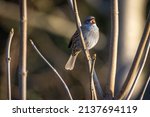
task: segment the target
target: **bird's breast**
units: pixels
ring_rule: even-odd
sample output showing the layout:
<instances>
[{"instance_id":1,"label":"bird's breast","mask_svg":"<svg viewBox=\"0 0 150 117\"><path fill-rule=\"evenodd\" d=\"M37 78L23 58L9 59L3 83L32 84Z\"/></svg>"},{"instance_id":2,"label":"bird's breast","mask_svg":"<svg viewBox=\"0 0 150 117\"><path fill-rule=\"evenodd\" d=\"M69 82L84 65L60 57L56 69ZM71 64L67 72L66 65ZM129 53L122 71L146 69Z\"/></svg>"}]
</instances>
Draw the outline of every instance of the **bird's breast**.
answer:
<instances>
[{"instance_id":1,"label":"bird's breast","mask_svg":"<svg viewBox=\"0 0 150 117\"><path fill-rule=\"evenodd\" d=\"M99 30L97 26L94 26L90 28L91 29L85 32L87 33L84 33L85 42L88 49L90 49L94 47L97 43L99 39Z\"/></svg>"}]
</instances>

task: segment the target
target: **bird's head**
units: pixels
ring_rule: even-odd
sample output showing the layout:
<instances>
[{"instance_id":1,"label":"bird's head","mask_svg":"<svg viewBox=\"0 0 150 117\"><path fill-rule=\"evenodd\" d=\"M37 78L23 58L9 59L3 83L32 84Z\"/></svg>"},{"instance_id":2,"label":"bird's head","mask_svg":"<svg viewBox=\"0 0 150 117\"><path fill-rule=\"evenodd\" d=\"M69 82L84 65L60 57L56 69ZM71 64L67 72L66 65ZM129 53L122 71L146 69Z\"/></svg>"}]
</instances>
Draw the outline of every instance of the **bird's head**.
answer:
<instances>
[{"instance_id":1,"label":"bird's head","mask_svg":"<svg viewBox=\"0 0 150 117\"><path fill-rule=\"evenodd\" d=\"M84 24L92 24L90 25L95 24L96 24L95 17L91 16L90 16L86 17L86 18L84 22Z\"/></svg>"}]
</instances>

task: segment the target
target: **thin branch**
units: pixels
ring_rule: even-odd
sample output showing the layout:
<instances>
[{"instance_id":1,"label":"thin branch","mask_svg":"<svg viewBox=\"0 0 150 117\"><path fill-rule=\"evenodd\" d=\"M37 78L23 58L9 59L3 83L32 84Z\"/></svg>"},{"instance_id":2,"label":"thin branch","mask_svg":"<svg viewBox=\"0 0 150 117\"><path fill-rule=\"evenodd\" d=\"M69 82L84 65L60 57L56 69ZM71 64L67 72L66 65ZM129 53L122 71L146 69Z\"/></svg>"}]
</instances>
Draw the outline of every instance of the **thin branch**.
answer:
<instances>
[{"instance_id":1,"label":"thin branch","mask_svg":"<svg viewBox=\"0 0 150 117\"><path fill-rule=\"evenodd\" d=\"M10 53L11 44L14 33L14 29L12 28L9 34L8 40L7 41L7 45L6 50L7 48L6 52L6 56L7 70L7 87L8 99L11 100L11 82L10 69L11 58Z\"/></svg>"},{"instance_id":2,"label":"thin branch","mask_svg":"<svg viewBox=\"0 0 150 117\"><path fill-rule=\"evenodd\" d=\"M20 49L19 60L20 58L19 63L19 82L20 96L22 100L26 100L26 89L27 91L26 87L27 83L26 85L27 79L27 69L26 71L27 63L27 0L19 0L20 14L20 34L21 32L20 37Z\"/></svg>"},{"instance_id":3,"label":"thin branch","mask_svg":"<svg viewBox=\"0 0 150 117\"><path fill-rule=\"evenodd\" d=\"M76 0L73 0L74 11L76 23L77 28L79 31L81 41L83 48L84 51L83 51L86 57L86 60L89 61L91 60L91 56L90 58L89 52L84 41L83 32L82 34L81 26L81 22L79 17L77 5ZM89 70L90 72L90 68L89 66Z\"/></svg>"},{"instance_id":4,"label":"thin branch","mask_svg":"<svg viewBox=\"0 0 150 117\"><path fill-rule=\"evenodd\" d=\"M146 46L146 51L144 55L142 56L144 56L140 67L134 82L128 94L127 99L128 101L130 99L132 95L136 85L141 74L146 62L150 48L150 35L149 38L148 42Z\"/></svg>"},{"instance_id":5,"label":"thin branch","mask_svg":"<svg viewBox=\"0 0 150 117\"><path fill-rule=\"evenodd\" d=\"M111 94L109 94L109 97L114 97L115 80L116 75L117 61L118 45L118 41L119 25L119 20L118 13L119 15L118 8L118 0L111 0L111 7L112 5L111 14L111 32L110 47L109 62L110 68L109 66L108 82L108 92L111 92Z\"/></svg>"},{"instance_id":6,"label":"thin branch","mask_svg":"<svg viewBox=\"0 0 150 117\"><path fill-rule=\"evenodd\" d=\"M79 33L81 41L83 48L84 51L83 51L86 58L87 64L88 62L88 67L89 73L90 75L91 69L91 57L89 52L87 48L86 47L86 43L85 45L84 39L81 28L81 23L78 12L76 0L73 0L73 7L75 16L77 29L79 30ZM98 78L96 74L95 69L93 73L94 73L94 81L96 85L95 85L97 89L97 91L99 95L99 96L102 100L103 96L103 92L101 86L100 86Z\"/></svg>"},{"instance_id":7,"label":"thin branch","mask_svg":"<svg viewBox=\"0 0 150 117\"><path fill-rule=\"evenodd\" d=\"M127 93L130 89L132 85L135 80L138 70L142 57L144 51L146 47L146 43L148 43L148 39L150 32L150 11L148 17L145 27L140 43L134 59L132 65L130 69L127 77L125 82L122 87L121 91L119 93L116 97L118 99L123 99Z\"/></svg>"},{"instance_id":8,"label":"thin branch","mask_svg":"<svg viewBox=\"0 0 150 117\"><path fill-rule=\"evenodd\" d=\"M97 100L97 95L96 91L93 77L95 64L96 60L96 54L94 54L92 58L92 63L91 67L92 65L91 72L91 82L90 80L91 88L91 99L93 100Z\"/></svg>"},{"instance_id":9,"label":"thin branch","mask_svg":"<svg viewBox=\"0 0 150 117\"><path fill-rule=\"evenodd\" d=\"M73 99L68 87L63 79L57 71L48 61L41 53L37 48L31 39L30 41L33 47L41 58L45 61L48 65L56 74L60 80L63 84L68 94L70 99L73 100Z\"/></svg>"},{"instance_id":10,"label":"thin branch","mask_svg":"<svg viewBox=\"0 0 150 117\"><path fill-rule=\"evenodd\" d=\"M74 11L73 0L67 0L70 7L71 7L72 11Z\"/></svg>"},{"instance_id":11,"label":"thin branch","mask_svg":"<svg viewBox=\"0 0 150 117\"><path fill-rule=\"evenodd\" d=\"M145 94L147 88L150 81L150 74L149 77L147 81L143 91L141 95L140 100L143 100L143 98Z\"/></svg>"}]
</instances>

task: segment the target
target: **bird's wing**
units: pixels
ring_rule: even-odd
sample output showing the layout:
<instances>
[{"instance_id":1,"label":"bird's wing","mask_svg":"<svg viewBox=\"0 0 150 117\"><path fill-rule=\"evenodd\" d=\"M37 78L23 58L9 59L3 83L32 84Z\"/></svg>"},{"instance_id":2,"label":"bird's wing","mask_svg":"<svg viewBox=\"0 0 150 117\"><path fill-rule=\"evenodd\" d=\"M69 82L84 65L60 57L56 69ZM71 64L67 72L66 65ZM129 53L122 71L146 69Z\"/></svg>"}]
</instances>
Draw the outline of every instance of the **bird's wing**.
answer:
<instances>
[{"instance_id":1,"label":"bird's wing","mask_svg":"<svg viewBox=\"0 0 150 117\"><path fill-rule=\"evenodd\" d=\"M76 30L76 31L71 38L70 42L69 43L68 48L71 48L72 43L75 41L77 41L75 40L79 38L79 30ZM82 25L81 28L81 29L84 34L84 32L85 31Z\"/></svg>"},{"instance_id":2,"label":"bird's wing","mask_svg":"<svg viewBox=\"0 0 150 117\"><path fill-rule=\"evenodd\" d=\"M71 48L71 46L74 40L79 37L79 31L77 29L76 31L71 38L71 39L69 43L68 47Z\"/></svg>"}]
</instances>

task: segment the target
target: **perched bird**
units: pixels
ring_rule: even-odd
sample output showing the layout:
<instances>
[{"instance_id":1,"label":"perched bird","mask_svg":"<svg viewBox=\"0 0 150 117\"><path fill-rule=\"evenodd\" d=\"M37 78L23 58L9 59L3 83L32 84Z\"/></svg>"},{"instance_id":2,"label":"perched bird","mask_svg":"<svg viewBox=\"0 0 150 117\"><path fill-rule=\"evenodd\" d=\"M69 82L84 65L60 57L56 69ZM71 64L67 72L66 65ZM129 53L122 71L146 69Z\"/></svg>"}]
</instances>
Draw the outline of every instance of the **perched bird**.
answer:
<instances>
[{"instance_id":1,"label":"perched bird","mask_svg":"<svg viewBox=\"0 0 150 117\"><path fill-rule=\"evenodd\" d=\"M86 18L82 26L81 27L82 32L86 46L88 50L94 47L97 43L99 39L99 29L96 24L95 17L91 16L90 16L86 17ZM77 30L72 37L70 42L68 46L68 47L72 49L72 52L69 59L66 64L65 67L66 70L73 70L75 63L77 57L80 52L81 52L82 48L81 42L79 34L79 30Z\"/></svg>"}]
</instances>

